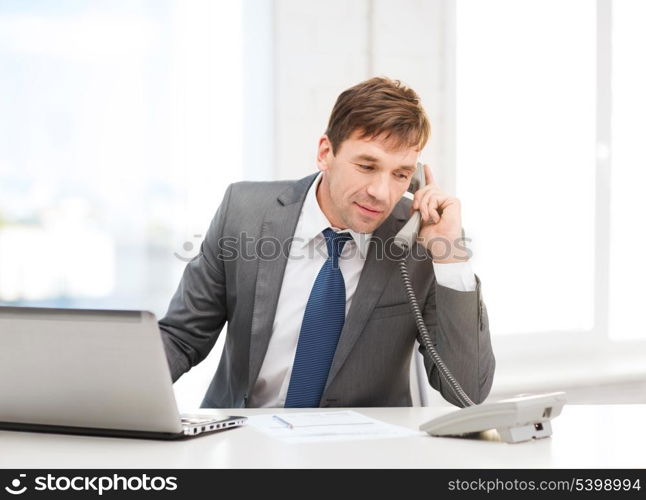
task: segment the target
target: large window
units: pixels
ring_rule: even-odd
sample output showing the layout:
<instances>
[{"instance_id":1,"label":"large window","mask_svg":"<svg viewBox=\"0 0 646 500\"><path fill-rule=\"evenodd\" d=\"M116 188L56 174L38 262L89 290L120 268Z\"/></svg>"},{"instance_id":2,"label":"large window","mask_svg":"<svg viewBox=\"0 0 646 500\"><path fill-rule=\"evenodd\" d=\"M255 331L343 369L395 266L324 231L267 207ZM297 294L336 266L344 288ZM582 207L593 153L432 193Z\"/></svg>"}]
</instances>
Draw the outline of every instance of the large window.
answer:
<instances>
[{"instance_id":1,"label":"large window","mask_svg":"<svg viewBox=\"0 0 646 500\"><path fill-rule=\"evenodd\" d=\"M646 151L644 147L646 135L646 66L643 62L646 48L646 2L638 0L619 0L612 3L612 129L611 148L612 154L611 185L609 209L611 230L609 263L610 275L610 301L609 320L610 334L613 339L646 339L646 326L643 320L644 296L643 285L646 281L646 261L641 255L646 245L646 236L641 219L646 212L646 198L644 191L646 184Z\"/></svg>"},{"instance_id":2,"label":"large window","mask_svg":"<svg viewBox=\"0 0 646 500\"><path fill-rule=\"evenodd\" d=\"M492 330L495 334L554 333L586 333L597 339L646 338L641 318L641 283L646 279L646 268L638 254L646 240L640 228L639 216L646 208L640 189L646 179L646 155L643 150L646 74L642 61L646 37L642 28L646 20L646 6L638 0L565 0L534 1L494 0L458 0L456 11L456 164L456 190L465 201L464 228L474 239L474 262L485 283L484 294L492 312Z\"/></svg>"},{"instance_id":3,"label":"large window","mask_svg":"<svg viewBox=\"0 0 646 500\"><path fill-rule=\"evenodd\" d=\"M0 2L0 274L0 301L4 304L107 308L148 309L163 315L188 258L194 255L227 185L242 178L243 82L242 2L146 0L136 1L101 2L59 1Z\"/></svg>"},{"instance_id":4,"label":"large window","mask_svg":"<svg viewBox=\"0 0 646 500\"><path fill-rule=\"evenodd\" d=\"M584 330L592 327L594 257L595 105L595 3L588 0L569 1L460 0L457 5L456 99L457 103L457 194L466 200L464 219L465 229L474 239L474 262L484 279L487 302L496 313L492 319L492 330L499 334L560 330Z\"/></svg>"}]
</instances>

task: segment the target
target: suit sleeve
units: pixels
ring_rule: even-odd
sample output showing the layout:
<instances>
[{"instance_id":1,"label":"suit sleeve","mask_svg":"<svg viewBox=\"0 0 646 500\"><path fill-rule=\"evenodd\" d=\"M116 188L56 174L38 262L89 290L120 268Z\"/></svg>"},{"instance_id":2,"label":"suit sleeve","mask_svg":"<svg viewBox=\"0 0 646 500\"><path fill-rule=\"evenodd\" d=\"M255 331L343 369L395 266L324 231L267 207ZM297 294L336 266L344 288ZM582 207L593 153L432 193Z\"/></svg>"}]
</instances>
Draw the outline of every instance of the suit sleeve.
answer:
<instances>
[{"instance_id":1,"label":"suit sleeve","mask_svg":"<svg viewBox=\"0 0 646 500\"><path fill-rule=\"evenodd\" d=\"M439 356L472 401L478 404L485 400L491 390L495 368L495 359L491 345L487 311L481 295L481 283L476 274L476 291L459 291L439 285L434 278L423 312L425 323ZM417 335L426 369L431 386L440 392L444 399L457 406L462 406L447 383L441 378L438 369L421 341L421 336Z\"/></svg>"},{"instance_id":2,"label":"suit sleeve","mask_svg":"<svg viewBox=\"0 0 646 500\"><path fill-rule=\"evenodd\" d=\"M173 382L195 365L205 359L217 340L227 318L226 285L223 261L221 257L221 244L231 193L232 186L229 186L219 207L208 229L197 256L187 264L177 290L172 298L166 315L158 322L170 369Z\"/></svg>"}]
</instances>

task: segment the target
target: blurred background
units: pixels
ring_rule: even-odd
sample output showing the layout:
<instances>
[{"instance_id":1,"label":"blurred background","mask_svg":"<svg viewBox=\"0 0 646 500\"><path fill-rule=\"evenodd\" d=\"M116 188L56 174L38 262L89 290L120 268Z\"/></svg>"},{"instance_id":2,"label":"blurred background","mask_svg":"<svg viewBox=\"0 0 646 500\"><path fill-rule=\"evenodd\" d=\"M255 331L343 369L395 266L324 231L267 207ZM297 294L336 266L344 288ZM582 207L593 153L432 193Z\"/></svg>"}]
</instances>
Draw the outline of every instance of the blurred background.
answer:
<instances>
[{"instance_id":1,"label":"blurred background","mask_svg":"<svg viewBox=\"0 0 646 500\"><path fill-rule=\"evenodd\" d=\"M315 171L316 146L338 93L376 74L401 80L419 92L432 122L432 138L422 155L443 189L461 198L465 232L472 241L474 271L481 277L498 366L491 399L527 392L565 390L573 403L646 402L646 325L641 317L645 304L646 260L639 254L646 242L638 214L646 214L646 151L643 146L646 129L645 1L637 0L305 0L57 0L0 0L0 305L150 310L163 317L187 261L194 255L229 183L244 180L298 179ZM181 409L198 407L217 363L226 328L211 355L174 385ZM439 396L412 377L419 404L445 404Z\"/></svg>"}]
</instances>

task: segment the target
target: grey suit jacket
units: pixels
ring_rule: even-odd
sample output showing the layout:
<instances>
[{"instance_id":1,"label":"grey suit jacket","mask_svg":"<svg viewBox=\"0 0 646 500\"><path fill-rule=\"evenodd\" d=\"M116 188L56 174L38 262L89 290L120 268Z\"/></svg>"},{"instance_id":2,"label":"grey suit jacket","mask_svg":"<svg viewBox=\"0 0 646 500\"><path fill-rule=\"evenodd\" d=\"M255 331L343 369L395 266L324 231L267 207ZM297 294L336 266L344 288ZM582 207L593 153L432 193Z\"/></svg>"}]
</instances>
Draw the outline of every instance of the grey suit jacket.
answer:
<instances>
[{"instance_id":1,"label":"grey suit jacket","mask_svg":"<svg viewBox=\"0 0 646 500\"><path fill-rule=\"evenodd\" d=\"M289 240L293 236L306 194L317 174L296 181L241 182L230 185L210 225L198 255L187 264L179 286L170 303L167 314L158 322L174 381L206 357L216 341L224 325L228 323L223 355L202 403L202 407L229 408L246 407L267 350L289 250ZM409 218L411 201L403 198L383 224L374 232L359 282L340 337L321 400L321 407L411 406L409 382L411 356L418 334L393 252L392 238ZM412 283L428 329L440 356L471 399L477 403L486 399L493 381L495 362L490 341L486 308L482 300L480 280L476 276L477 290L470 292L460 292L437 284L430 255L421 245L415 245L416 252L407 261ZM461 406L439 375L429 354L421 347L430 384L449 402Z\"/></svg>"}]
</instances>

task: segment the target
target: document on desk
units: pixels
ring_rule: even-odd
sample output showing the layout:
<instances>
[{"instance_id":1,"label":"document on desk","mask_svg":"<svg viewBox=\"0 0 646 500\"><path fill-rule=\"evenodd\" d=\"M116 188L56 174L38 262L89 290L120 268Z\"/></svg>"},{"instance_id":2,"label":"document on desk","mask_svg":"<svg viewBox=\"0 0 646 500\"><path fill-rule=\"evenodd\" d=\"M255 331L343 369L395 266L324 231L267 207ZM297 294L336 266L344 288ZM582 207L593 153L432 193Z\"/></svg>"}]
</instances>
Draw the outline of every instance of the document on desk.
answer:
<instances>
[{"instance_id":1,"label":"document on desk","mask_svg":"<svg viewBox=\"0 0 646 500\"><path fill-rule=\"evenodd\" d=\"M248 416L248 425L272 437L289 442L312 442L406 437L424 435L421 431L412 430L405 427L389 424L363 415L350 409L341 411L321 412L284 413Z\"/></svg>"}]
</instances>

